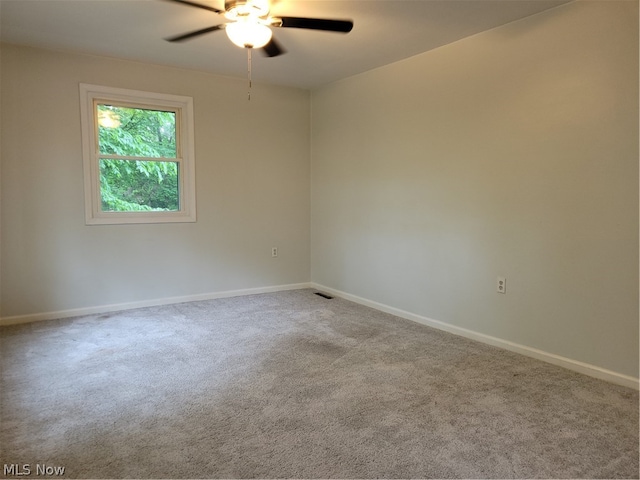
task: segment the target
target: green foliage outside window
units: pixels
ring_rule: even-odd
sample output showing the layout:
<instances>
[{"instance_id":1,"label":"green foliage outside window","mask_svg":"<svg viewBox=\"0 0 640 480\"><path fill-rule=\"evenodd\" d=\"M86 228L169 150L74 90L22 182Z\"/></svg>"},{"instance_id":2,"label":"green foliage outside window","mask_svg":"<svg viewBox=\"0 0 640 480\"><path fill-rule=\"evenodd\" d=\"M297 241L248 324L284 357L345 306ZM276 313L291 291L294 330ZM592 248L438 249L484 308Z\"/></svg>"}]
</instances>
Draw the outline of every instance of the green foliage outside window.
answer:
<instances>
[{"instance_id":1,"label":"green foliage outside window","mask_svg":"<svg viewBox=\"0 0 640 480\"><path fill-rule=\"evenodd\" d=\"M179 210L179 194L178 163L167 159L175 159L177 155L176 142L176 113L170 112L99 104L98 109L98 137L100 160L100 191L103 211L143 211L164 210L175 211ZM103 158L102 155L113 155L126 158ZM153 161L148 158L157 158L163 161ZM136 157L147 157L137 161Z\"/></svg>"}]
</instances>

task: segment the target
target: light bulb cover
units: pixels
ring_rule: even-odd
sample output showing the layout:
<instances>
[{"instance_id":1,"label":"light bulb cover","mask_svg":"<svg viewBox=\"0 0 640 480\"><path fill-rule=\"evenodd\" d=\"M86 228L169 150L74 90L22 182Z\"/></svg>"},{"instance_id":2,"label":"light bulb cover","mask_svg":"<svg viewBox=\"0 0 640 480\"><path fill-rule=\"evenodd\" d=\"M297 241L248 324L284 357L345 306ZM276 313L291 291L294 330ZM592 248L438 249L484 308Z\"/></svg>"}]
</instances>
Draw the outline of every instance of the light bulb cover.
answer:
<instances>
[{"instance_id":1,"label":"light bulb cover","mask_svg":"<svg viewBox=\"0 0 640 480\"><path fill-rule=\"evenodd\" d=\"M225 30L230 40L236 45L242 48L260 48L266 45L272 39L272 32L269 27L252 19L239 19L238 21L227 24Z\"/></svg>"}]
</instances>

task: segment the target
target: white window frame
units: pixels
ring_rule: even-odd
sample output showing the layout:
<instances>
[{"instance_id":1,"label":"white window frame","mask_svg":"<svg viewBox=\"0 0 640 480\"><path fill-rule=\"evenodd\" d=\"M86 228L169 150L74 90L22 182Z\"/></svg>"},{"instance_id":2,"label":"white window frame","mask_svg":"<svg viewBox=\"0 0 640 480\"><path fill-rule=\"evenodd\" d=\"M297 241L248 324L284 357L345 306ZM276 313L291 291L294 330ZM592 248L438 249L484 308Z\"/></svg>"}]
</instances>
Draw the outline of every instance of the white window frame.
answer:
<instances>
[{"instance_id":1,"label":"white window frame","mask_svg":"<svg viewBox=\"0 0 640 480\"><path fill-rule=\"evenodd\" d=\"M117 88L80 83L80 98L85 198L85 220L87 225L122 224L192 222L196 222L195 165L195 154L193 108L193 99L190 97ZM178 165L179 211L158 211L124 212L103 211L101 202L97 110L97 104L105 102L137 108L172 111L176 112L176 161ZM155 160L142 157L141 160Z\"/></svg>"}]
</instances>

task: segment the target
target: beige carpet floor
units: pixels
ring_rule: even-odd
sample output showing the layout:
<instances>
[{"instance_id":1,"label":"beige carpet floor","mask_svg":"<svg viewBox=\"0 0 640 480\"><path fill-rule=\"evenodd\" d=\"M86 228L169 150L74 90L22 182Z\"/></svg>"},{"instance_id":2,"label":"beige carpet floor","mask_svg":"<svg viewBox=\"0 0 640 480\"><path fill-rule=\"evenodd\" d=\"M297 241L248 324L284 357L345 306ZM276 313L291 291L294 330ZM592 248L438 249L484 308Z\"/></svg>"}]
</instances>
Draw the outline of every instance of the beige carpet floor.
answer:
<instances>
[{"instance_id":1,"label":"beige carpet floor","mask_svg":"<svg viewBox=\"0 0 640 480\"><path fill-rule=\"evenodd\" d=\"M336 298L324 299L309 289L140 309L0 328L2 360L0 461L6 478L37 478L43 467L64 467L64 478L638 478L638 392L430 328ZM28 464L31 477L16 475Z\"/></svg>"}]
</instances>

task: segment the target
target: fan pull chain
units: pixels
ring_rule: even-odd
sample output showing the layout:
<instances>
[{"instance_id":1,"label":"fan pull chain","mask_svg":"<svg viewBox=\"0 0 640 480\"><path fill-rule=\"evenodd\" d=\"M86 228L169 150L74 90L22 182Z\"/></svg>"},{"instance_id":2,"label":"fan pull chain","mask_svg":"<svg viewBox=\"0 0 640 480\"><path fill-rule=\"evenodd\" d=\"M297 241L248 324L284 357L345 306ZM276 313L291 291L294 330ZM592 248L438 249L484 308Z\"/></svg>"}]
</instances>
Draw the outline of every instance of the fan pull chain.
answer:
<instances>
[{"instance_id":1,"label":"fan pull chain","mask_svg":"<svg viewBox=\"0 0 640 480\"><path fill-rule=\"evenodd\" d=\"M251 72L252 48L247 47L248 57L248 101L252 100L251 99L251 89L252 85Z\"/></svg>"}]
</instances>

